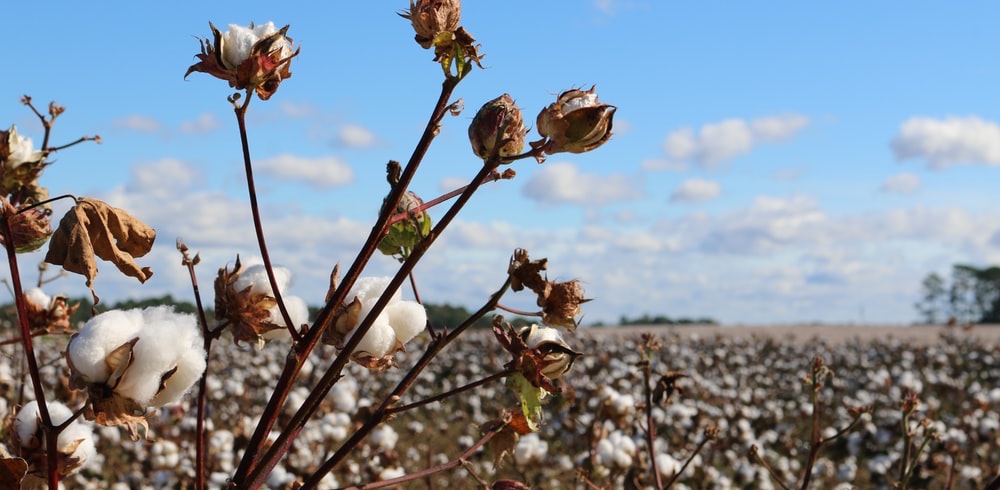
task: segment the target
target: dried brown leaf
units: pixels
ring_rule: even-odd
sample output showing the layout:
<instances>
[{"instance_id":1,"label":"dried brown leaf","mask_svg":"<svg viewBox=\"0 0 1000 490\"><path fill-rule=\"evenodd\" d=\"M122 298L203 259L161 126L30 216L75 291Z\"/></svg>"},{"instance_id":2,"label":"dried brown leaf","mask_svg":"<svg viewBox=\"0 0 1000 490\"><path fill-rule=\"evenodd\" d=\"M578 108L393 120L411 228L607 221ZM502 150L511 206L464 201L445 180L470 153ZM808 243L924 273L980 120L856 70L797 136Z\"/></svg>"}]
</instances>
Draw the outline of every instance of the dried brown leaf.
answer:
<instances>
[{"instance_id":1,"label":"dried brown leaf","mask_svg":"<svg viewBox=\"0 0 1000 490\"><path fill-rule=\"evenodd\" d=\"M100 200L89 198L80 198L77 203L61 220L58 228L52 236L45 262L61 266L68 271L84 275L91 290L98 271L95 257L112 262L123 273L144 282L152 276L153 272L149 267L140 267L134 259L143 256L150 251L155 239L155 230L121 209L115 208Z\"/></svg>"}]
</instances>

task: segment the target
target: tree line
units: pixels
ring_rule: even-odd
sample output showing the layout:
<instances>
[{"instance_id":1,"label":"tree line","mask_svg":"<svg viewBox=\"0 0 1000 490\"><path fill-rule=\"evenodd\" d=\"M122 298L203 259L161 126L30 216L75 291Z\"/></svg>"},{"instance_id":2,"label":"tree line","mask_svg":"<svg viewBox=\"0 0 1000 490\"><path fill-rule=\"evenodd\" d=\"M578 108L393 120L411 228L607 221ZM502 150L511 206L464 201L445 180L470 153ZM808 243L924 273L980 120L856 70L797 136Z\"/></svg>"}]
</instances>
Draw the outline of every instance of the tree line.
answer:
<instances>
[{"instance_id":1,"label":"tree line","mask_svg":"<svg viewBox=\"0 0 1000 490\"><path fill-rule=\"evenodd\" d=\"M957 322L962 324L971 323L1000 323L1000 267L996 266L978 267L967 264L954 264L952 268L950 278L946 278L935 272L929 274L921 281L920 300L915 303L915 307L923 322L928 323Z\"/></svg>"}]
</instances>

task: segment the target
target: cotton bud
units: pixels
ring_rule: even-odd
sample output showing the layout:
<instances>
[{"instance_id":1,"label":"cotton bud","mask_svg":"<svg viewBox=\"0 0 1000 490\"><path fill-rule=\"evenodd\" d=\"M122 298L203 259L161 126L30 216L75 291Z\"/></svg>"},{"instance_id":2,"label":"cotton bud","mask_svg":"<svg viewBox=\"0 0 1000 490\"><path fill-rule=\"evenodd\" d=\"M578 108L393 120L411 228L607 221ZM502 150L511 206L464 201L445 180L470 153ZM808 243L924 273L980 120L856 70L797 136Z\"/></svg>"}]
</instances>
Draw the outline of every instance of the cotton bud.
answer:
<instances>
[{"instance_id":1,"label":"cotton bud","mask_svg":"<svg viewBox=\"0 0 1000 490\"><path fill-rule=\"evenodd\" d=\"M201 53L195 56L200 60L186 71L185 77L194 71L203 72L227 81L231 87L239 90L253 89L263 101L269 99L278 88L280 83L291 76L290 67L290 60L300 52L297 48L293 53L292 39L286 36L289 25L277 30L271 21L263 25L256 26L252 23L247 27L233 24L229 24L229 30L223 33L210 22L213 40L205 39L201 40Z\"/></svg>"},{"instance_id":2,"label":"cotton bud","mask_svg":"<svg viewBox=\"0 0 1000 490\"><path fill-rule=\"evenodd\" d=\"M14 420L13 426L16 437L14 441L19 453L29 464L31 474L46 475L47 457L41 416L37 401L31 401L21 408ZM96 459L96 451L93 431L89 425L73 420L61 431L57 439L57 470L60 476L68 476ZM60 425L72 418L73 412L64 404L57 402L48 402L46 405L51 421L54 425Z\"/></svg>"},{"instance_id":3,"label":"cotton bud","mask_svg":"<svg viewBox=\"0 0 1000 490\"><path fill-rule=\"evenodd\" d=\"M421 209L424 203L417 194L407 190L400 198L395 210L396 216L403 216L399 220L392 223L386 234L379 243L378 248L383 254L405 260L420 241L430 234L432 227L432 221L430 215L425 211Z\"/></svg>"},{"instance_id":4,"label":"cotton bud","mask_svg":"<svg viewBox=\"0 0 1000 490\"><path fill-rule=\"evenodd\" d=\"M519 332L519 336L527 347L538 352L541 356L540 372L550 379L557 379L569 371L572 367L577 357L583 354L571 349L563 339L559 331L554 328L533 324L528 327L523 327Z\"/></svg>"},{"instance_id":5,"label":"cotton bud","mask_svg":"<svg viewBox=\"0 0 1000 490\"><path fill-rule=\"evenodd\" d=\"M508 157L522 153L524 146L524 138L527 132L521 112L508 93L488 102L478 111L468 129L469 137L474 153L485 161L497 157Z\"/></svg>"},{"instance_id":6,"label":"cotton bud","mask_svg":"<svg viewBox=\"0 0 1000 490\"><path fill-rule=\"evenodd\" d=\"M126 425L133 438L137 438L137 426L146 426L144 416L148 407L161 407L178 401L204 372L206 365L205 353L197 321L193 315L176 313L168 305L138 310L113 310L97 315L87 322L78 334L71 338L66 355L74 384L89 391L84 416L105 426Z\"/></svg>"},{"instance_id":7,"label":"cotton bud","mask_svg":"<svg viewBox=\"0 0 1000 490\"><path fill-rule=\"evenodd\" d=\"M593 86L589 91L574 89L561 93L556 101L541 111L537 117L537 128L543 139L532 143L533 147L542 149L543 153L550 154L562 152L581 153L595 149L607 141L611 136L612 122L616 107L608 104L600 104Z\"/></svg>"}]
</instances>

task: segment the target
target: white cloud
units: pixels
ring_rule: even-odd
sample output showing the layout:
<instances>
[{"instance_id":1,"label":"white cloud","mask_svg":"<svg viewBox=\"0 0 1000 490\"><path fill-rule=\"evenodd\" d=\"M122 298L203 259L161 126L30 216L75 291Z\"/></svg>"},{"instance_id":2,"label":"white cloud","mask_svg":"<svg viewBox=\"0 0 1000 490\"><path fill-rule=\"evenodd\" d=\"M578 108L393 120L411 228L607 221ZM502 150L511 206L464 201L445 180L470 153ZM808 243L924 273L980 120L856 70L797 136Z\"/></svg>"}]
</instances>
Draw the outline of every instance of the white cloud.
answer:
<instances>
[{"instance_id":1,"label":"white cloud","mask_svg":"<svg viewBox=\"0 0 1000 490\"><path fill-rule=\"evenodd\" d=\"M150 133L154 133L162 131L163 127L161 123L155 119L147 116L139 115L131 115L115 120L113 124L117 128L121 128L139 132Z\"/></svg>"},{"instance_id":2,"label":"white cloud","mask_svg":"<svg viewBox=\"0 0 1000 490\"><path fill-rule=\"evenodd\" d=\"M189 189L195 184L201 181L201 174L192 166L182 161L171 158L165 158L157 161L133 166L131 170L131 180L127 185L128 191L136 193L146 193L159 198L167 199L182 193Z\"/></svg>"},{"instance_id":3,"label":"white cloud","mask_svg":"<svg viewBox=\"0 0 1000 490\"><path fill-rule=\"evenodd\" d=\"M641 195L642 191L627 177L621 174L605 175L581 173L575 165L563 162L545 163L541 170L532 176L522 189L523 194L529 198L544 203L569 203L591 205L597 205L633 199Z\"/></svg>"},{"instance_id":4,"label":"white cloud","mask_svg":"<svg viewBox=\"0 0 1000 490\"><path fill-rule=\"evenodd\" d=\"M469 179L460 177L448 177L441 179L439 185L439 190L442 194L453 191L457 189L461 188L469 184Z\"/></svg>"},{"instance_id":5,"label":"white cloud","mask_svg":"<svg viewBox=\"0 0 1000 490\"><path fill-rule=\"evenodd\" d=\"M641 162L640 167L643 170L654 171L663 170L677 172L689 171L689 165L683 161L679 161L666 159L646 159Z\"/></svg>"},{"instance_id":6,"label":"white cloud","mask_svg":"<svg viewBox=\"0 0 1000 490\"><path fill-rule=\"evenodd\" d=\"M984 120L974 116L966 117L949 117L942 119L935 119L927 117L913 117L904 122L890 144L898 160L925 159L931 168L944 168L950 165L961 163L975 163L993 166L1000 165L1000 127L997 123Z\"/></svg>"},{"instance_id":7,"label":"white cloud","mask_svg":"<svg viewBox=\"0 0 1000 490\"><path fill-rule=\"evenodd\" d=\"M307 103L296 104L292 102L284 101L278 104L282 114L293 119L301 119L310 118L318 115L319 111L314 105Z\"/></svg>"},{"instance_id":8,"label":"white cloud","mask_svg":"<svg viewBox=\"0 0 1000 490\"><path fill-rule=\"evenodd\" d=\"M700 179L688 179L681 183L672 193L670 197L670 202L701 202L713 199L721 194L721 186L715 181Z\"/></svg>"},{"instance_id":9,"label":"white cloud","mask_svg":"<svg viewBox=\"0 0 1000 490\"><path fill-rule=\"evenodd\" d=\"M327 156L312 158L300 157L288 154L283 154L254 163L256 168L275 177L280 179L301 181L320 189L325 189L344 185L353 181L353 172L350 166L340 158L332 156Z\"/></svg>"},{"instance_id":10,"label":"white cloud","mask_svg":"<svg viewBox=\"0 0 1000 490\"><path fill-rule=\"evenodd\" d=\"M337 137L337 144L349 148L368 148L374 146L377 141L376 136L372 132L365 128L358 125L344 125L340 130Z\"/></svg>"},{"instance_id":11,"label":"white cloud","mask_svg":"<svg viewBox=\"0 0 1000 490\"><path fill-rule=\"evenodd\" d=\"M740 119L730 119L704 125L696 132L691 128L685 127L669 133L664 143L664 149L670 160L692 161L709 168L717 166L722 163L747 154L757 145L763 142L775 143L787 140L807 126L809 121L805 116L794 114L769 117L748 121Z\"/></svg>"},{"instance_id":12,"label":"white cloud","mask_svg":"<svg viewBox=\"0 0 1000 490\"><path fill-rule=\"evenodd\" d=\"M203 113L197 117L194 121L186 121L181 123L180 127L180 131L184 133L207 133L221 126L221 122L211 113Z\"/></svg>"},{"instance_id":13,"label":"white cloud","mask_svg":"<svg viewBox=\"0 0 1000 490\"><path fill-rule=\"evenodd\" d=\"M910 173L901 173L888 177L882 184L879 191L886 193L893 193L907 195L916 192L921 187L921 180L917 175Z\"/></svg>"}]
</instances>

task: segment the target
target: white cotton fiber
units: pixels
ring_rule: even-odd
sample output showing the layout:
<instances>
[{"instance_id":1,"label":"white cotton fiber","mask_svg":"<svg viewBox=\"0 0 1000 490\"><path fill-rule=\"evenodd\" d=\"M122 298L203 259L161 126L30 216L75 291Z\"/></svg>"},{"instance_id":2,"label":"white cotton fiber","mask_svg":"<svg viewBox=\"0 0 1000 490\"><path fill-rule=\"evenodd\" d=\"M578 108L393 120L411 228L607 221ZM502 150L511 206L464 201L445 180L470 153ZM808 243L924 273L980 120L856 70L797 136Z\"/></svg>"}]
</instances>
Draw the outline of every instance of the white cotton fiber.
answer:
<instances>
[{"instance_id":1,"label":"white cotton fiber","mask_svg":"<svg viewBox=\"0 0 1000 490\"><path fill-rule=\"evenodd\" d=\"M425 328L427 321L426 309L420 304L413 301L401 301L392 304L386 309L389 316L389 322L396 334L396 338L399 342L404 344L421 332Z\"/></svg>"},{"instance_id":2,"label":"white cotton fiber","mask_svg":"<svg viewBox=\"0 0 1000 490\"><path fill-rule=\"evenodd\" d=\"M84 326L79 333L73 336L67 348L68 354L77 373L83 376L86 381L92 383L106 382L111 373L105 361L107 355L137 336L142 324L142 313L138 310L111 310L91 318Z\"/></svg>"},{"instance_id":3,"label":"white cotton fiber","mask_svg":"<svg viewBox=\"0 0 1000 490\"><path fill-rule=\"evenodd\" d=\"M161 306L142 310L143 324L139 340L133 348L133 362L126 372L116 390L120 394L129 398L143 405L147 405L157 393L163 374L177 366L180 371L179 362L187 352L193 350L198 351L202 359L201 370L204 366L204 354L195 316L175 313L170 307ZM177 385L176 380L170 379Z\"/></svg>"},{"instance_id":4,"label":"white cotton fiber","mask_svg":"<svg viewBox=\"0 0 1000 490\"><path fill-rule=\"evenodd\" d=\"M246 267L241 273L239 277L234 284L235 291L241 291L250 286L252 294L264 294L273 296L265 266L262 264L257 264ZM282 267L273 267L274 277L280 293L284 293L291 281L291 273L289 269Z\"/></svg>"}]
</instances>

